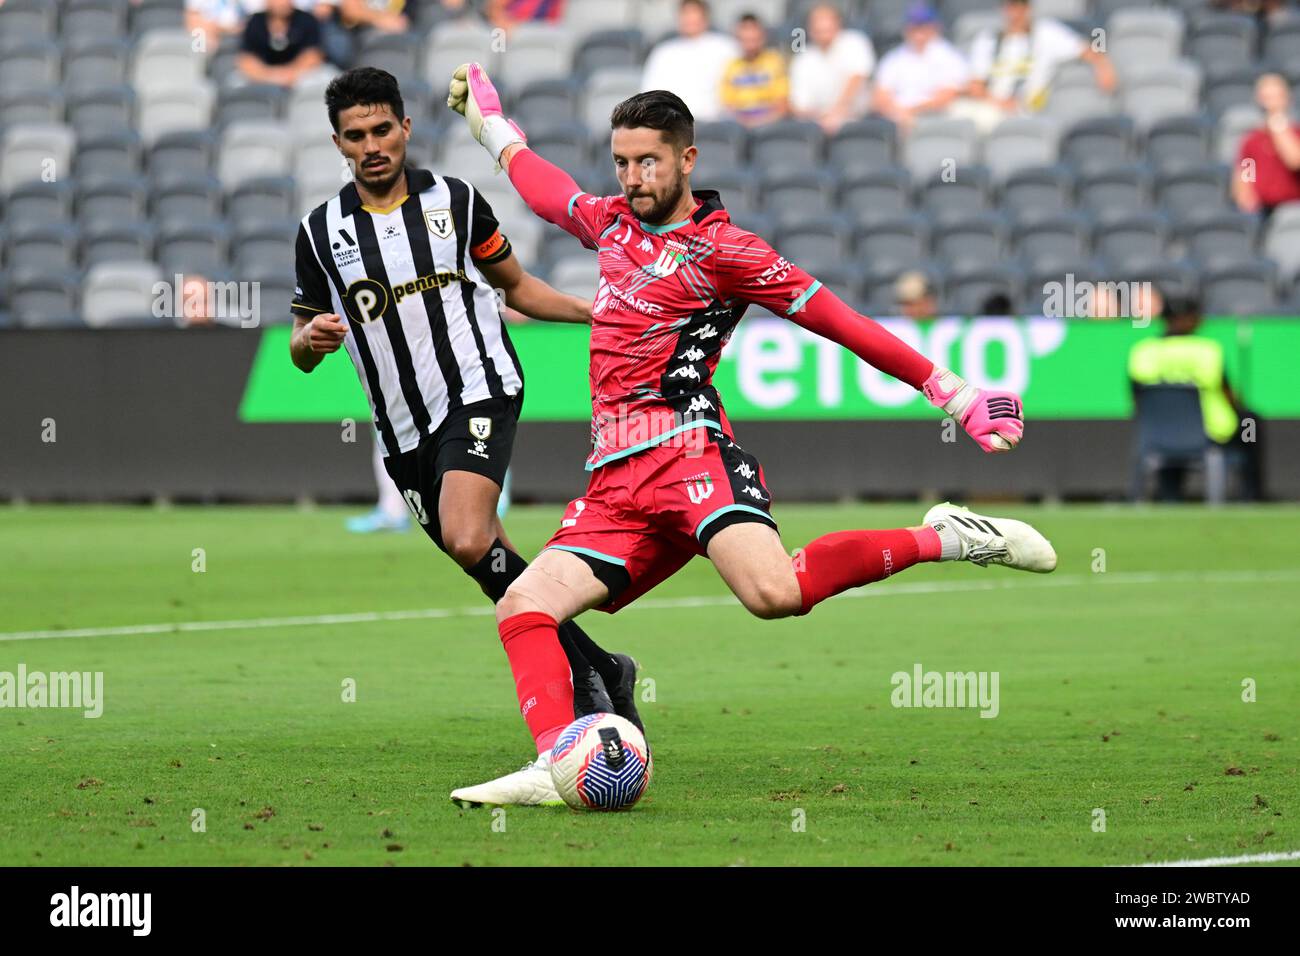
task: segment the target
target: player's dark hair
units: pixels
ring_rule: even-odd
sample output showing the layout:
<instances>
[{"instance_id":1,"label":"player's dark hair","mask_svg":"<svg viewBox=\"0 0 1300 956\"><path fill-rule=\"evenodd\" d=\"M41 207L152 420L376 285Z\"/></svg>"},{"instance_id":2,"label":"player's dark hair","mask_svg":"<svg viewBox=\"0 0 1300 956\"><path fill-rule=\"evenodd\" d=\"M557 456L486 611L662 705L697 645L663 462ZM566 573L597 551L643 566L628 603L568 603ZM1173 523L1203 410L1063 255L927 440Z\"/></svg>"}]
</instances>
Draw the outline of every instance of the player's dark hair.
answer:
<instances>
[{"instance_id":1,"label":"player's dark hair","mask_svg":"<svg viewBox=\"0 0 1300 956\"><path fill-rule=\"evenodd\" d=\"M1201 302L1197 296L1188 292L1176 291L1163 297L1163 313L1166 318L1178 318L1200 316L1202 309Z\"/></svg>"},{"instance_id":2,"label":"player's dark hair","mask_svg":"<svg viewBox=\"0 0 1300 956\"><path fill-rule=\"evenodd\" d=\"M636 94L618 104L611 113L611 129L628 128L647 128L661 131L664 137L679 153L694 143L694 118L684 101L674 93L664 90L653 90Z\"/></svg>"},{"instance_id":3,"label":"player's dark hair","mask_svg":"<svg viewBox=\"0 0 1300 956\"><path fill-rule=\"evenodd\" d=\"M344 110L357 105L388 105L399 122L405 118L403 101L398 82L393 75L383 70L372 67L358 67L342 73L330 82L325 93L325 100L331 124L336 133L339 129L339 114Z\"/></svg>"}]
</instances>

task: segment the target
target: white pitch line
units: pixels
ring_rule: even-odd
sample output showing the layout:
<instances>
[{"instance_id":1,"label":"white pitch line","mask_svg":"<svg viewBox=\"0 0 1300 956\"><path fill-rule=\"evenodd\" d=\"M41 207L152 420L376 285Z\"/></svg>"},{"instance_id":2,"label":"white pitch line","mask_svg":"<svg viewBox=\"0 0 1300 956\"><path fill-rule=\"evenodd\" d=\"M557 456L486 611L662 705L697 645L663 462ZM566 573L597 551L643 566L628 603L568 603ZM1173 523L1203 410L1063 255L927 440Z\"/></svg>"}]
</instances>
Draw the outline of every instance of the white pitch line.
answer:
<instances>
[{"instance_id":1,"label":"white pitch line","mask_svg":"<svg viewBox=\"0 0 1300 956\"><path fill-rule=\"evenodd\" d=\"M835 596L834 600L941 594L1050 587L1055 588L1097 584L1118 585L1142 585L1158 583L1231 584L1271 583L1300 580L1300 568L1258 571L1240 569L1206 572L1113 572L1083 575L1020 576L1002 581L904 582L854 589ZM0 642L9 641L101 637L349 624L491 616L494 609L486 604L465 607L363 612L216 621L200 621L26 631L0 633ZM737 599L729 594L674 598L647 598L632 605L626 610L661 610L737 606Z\"/></svg>"},{"instance_id":2,"label":"white pitch line","mask_svg":"<svg viewBox=\"0 0 1300 956\"><path fill-rule=\"evenodd\" d=\"M1300 860L1300 851L1290 851L1286 852L1270 852L1237 856L1134 864L1138 867L1214 867L1256 863L1282 862Z\"/></svg>"}]
</instances>

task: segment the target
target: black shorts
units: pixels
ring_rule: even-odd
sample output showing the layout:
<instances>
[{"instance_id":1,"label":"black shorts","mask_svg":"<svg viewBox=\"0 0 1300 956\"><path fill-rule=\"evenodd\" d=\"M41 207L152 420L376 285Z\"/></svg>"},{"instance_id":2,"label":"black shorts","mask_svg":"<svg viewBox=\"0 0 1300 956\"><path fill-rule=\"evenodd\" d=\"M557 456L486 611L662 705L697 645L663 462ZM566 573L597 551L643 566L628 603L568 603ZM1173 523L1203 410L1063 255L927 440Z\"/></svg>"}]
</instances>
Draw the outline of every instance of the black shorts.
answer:
<instances>
[{"instance_id":1,"label":"black shorts","mask_svg":"<svg viewBox=\"0 0 1300 956\"><path fill-rule=\"evenodd\" d=\"M437 546L444 550L438 516L438 503L442 477L449 471L466 471L483 475L502 487L509 466L521 403L518 396L508 399L489 399L469 404L449 413L434 433L428 436L413 450L384 459L385 468L404 498L413 515Z\"/></svg>"}]
</instances>

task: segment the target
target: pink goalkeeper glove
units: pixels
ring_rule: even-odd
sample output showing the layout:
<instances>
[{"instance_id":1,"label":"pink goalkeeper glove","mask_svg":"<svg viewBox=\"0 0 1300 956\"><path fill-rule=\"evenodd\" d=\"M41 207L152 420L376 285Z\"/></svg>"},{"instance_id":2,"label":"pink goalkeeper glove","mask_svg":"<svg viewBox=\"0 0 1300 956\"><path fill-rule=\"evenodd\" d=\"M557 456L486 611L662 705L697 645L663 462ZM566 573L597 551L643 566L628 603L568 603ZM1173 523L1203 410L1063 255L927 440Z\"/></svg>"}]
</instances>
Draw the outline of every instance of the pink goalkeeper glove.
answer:
<instances>
[{"instance_id":1,"label":"pink goalkeeper glove","mask_svg":"<svg viewBox=\"0 0 1300 956\"><path fill-rule=\"evenodd\" d=\"M1022 405L1019 395L1008 391L991 391L973 387L949 370L935 366L929 378L923 383L922 390L929 402L952 415L986 453L1009 451L1022 439L1024 427Z\"/></svg>"},{"instance_id":2,"label":"pink goalkeeper glove","mask_svg":"<svg viewBox=\"0 0 1300 956\"><path fill-rule=\"evenodd\" d=\"M518 126L504 116L499 95L481 65L475 62L464 64L457 68L450 82L447 104L453 110L465 116L474 139L486 148L497 164L504 149L513 144L526 144L526 138Z\"/></svg>"}]
</instances>

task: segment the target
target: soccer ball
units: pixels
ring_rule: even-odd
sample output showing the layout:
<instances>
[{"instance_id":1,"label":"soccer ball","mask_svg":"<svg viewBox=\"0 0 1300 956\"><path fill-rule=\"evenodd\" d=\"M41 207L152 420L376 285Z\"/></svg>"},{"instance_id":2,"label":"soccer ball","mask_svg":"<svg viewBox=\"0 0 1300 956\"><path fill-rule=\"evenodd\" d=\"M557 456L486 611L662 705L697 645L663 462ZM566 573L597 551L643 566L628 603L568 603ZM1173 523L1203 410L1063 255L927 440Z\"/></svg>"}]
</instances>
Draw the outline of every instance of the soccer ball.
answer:
<instances>
[{"instance_id":1,"label":"soccer ball","mask_svg":"<svg viewBox=\"0 0 1300 956\"><path fill-rule=\"evenodd\" d=\"M653 769L651 753L641 732L630 722L614 714L595 713L577 719L561 733L552 750L550 767L554 786L567 805L575 809L618 810L630 808L639 800L649 785Z\"/></svg>"}]
</instances>

